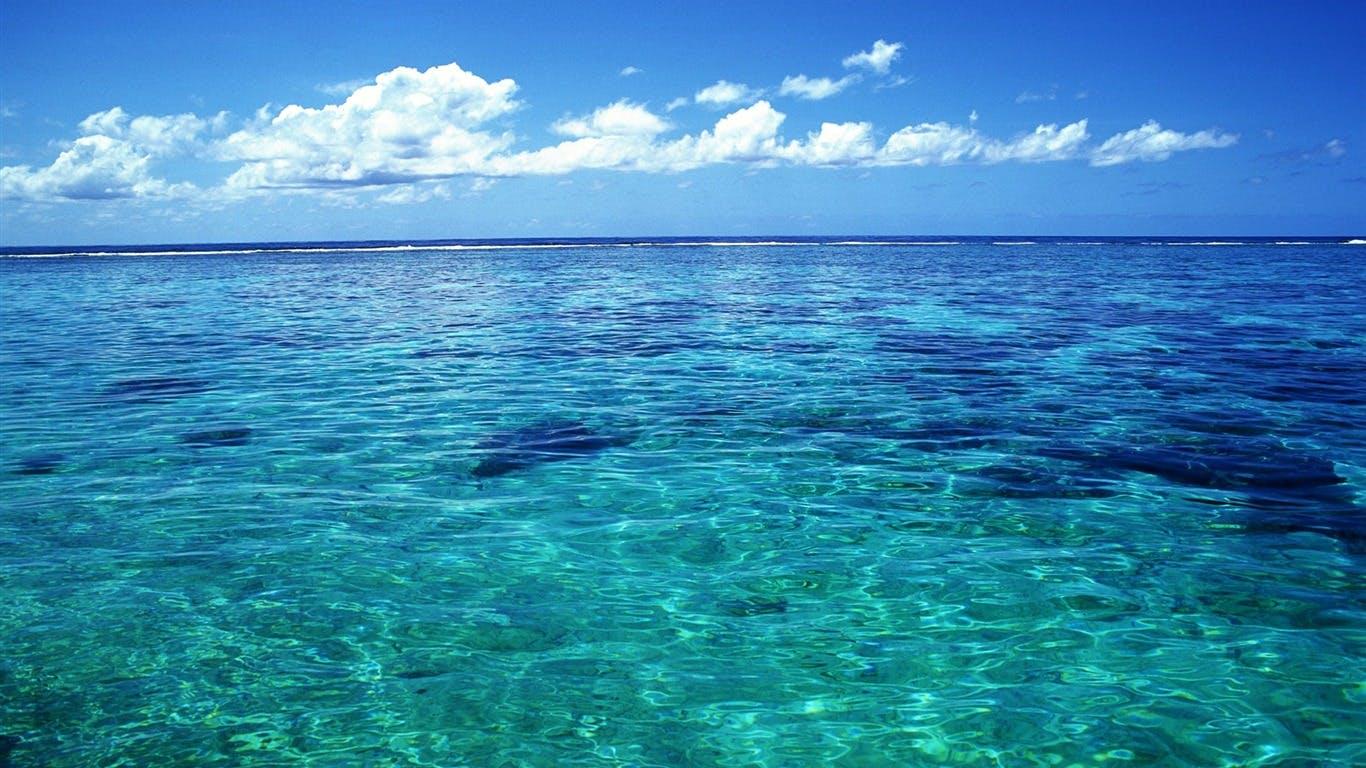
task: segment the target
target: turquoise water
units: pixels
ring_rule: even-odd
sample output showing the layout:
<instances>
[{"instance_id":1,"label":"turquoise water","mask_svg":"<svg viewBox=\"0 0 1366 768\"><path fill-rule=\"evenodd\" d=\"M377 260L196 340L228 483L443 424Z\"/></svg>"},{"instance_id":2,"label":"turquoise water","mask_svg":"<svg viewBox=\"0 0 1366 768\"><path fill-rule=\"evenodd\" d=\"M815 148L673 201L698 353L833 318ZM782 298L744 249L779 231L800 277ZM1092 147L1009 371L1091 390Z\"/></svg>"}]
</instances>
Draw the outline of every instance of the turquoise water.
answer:
<instances>
[{"instance_id":1,"label":"turquoise water","mask_svg":"<svg viewBox=\"0 0 1366 768\"><path fill-rule=\"evenodd\" d=\"M941 246L579 247L0 259L0 763L49 766L272 765L476 766L1349 765L1366 763L1366 543L1366 289L1359 250L1349 246L989 245Z\"/></svg>"}]
</instances>

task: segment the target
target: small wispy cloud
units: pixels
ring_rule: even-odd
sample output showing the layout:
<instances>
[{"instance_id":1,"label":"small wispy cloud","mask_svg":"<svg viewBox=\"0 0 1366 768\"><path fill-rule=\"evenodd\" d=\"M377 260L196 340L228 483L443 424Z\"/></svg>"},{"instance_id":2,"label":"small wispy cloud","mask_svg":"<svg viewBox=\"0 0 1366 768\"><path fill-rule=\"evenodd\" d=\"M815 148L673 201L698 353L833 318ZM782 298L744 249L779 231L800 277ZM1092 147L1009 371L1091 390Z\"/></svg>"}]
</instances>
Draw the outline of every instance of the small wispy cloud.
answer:
<instances>
[{"instance_id":1,"label":"small wispy cloud","mask_svg":"<svg viewBox=\"0 0 1366 768\"><path fill-rule=\"evenodd\" d=\"M427 202L434 199L450 199L450 188L445 184L409 184L398 186L387 192L376 197L376 202L395 205L413 204Z\"/></svg>"},{"instance_id":2,"label":"small wispy cloud","mask_svg":"<svg viewBox=\"0 0 1366 768\"><path fill-rule=\"evenodd\" d=\"M357 89L372 82L372 79L359 78L350 80L331 83L321 83L314 86L315 90L326 95L336 97L348 96Z\"/></svg>"},{"instance_id":3,"label":"small wispy cloud","mask_svg":"<svg viewBox=\"0 0 1366 768\"><path fill-rule=\"evenodd\" d=\"M630 77L636 75L643 74L644 70L635 66L628 65L619 71L619 75L622 77Z\"/></svg>"},{"instance_id":4,"label":"small wispy cloud","mask_svg":"<svg viewBox=\"0 0 1366 768\"><path fill-rule=\"evenodd\" d=\"M1020 93L1015 99L1015 103L1019 104L1052 101L1057 100L1058 86L1055 84L1046 89L1038 90L1027 90Z\"/></svg>"},{"instance_id":5,"label":"small wispy cloud","mask_svg":"<svg viewBox=\"0 0 1366 768\"><path fill-rule=\"evenodd\" d=\"M789 95L808 100L823 100L839 93L859 80L859 76L851 74L837 80L826 77L812 78L800 75L785 77L779 89L780 95Z\"/></svg>"},{"instance_id":6,"label":"small wispy cloud","mask_svg":"<svg viewBox=\"0 0 1366 768\"><path fill-rule=\"evenodd\" d=\"M1294 164L1319 164L1326 165L1335 163L1347 155L1348 151L1347 143L1339 138L1333 138L1322 144L1305 148L1292 149L1259 155L1257 159Z\"/></svg>"},{"instance_id":7,"label":"small wispy cloud","mask_svg":"<svg viewBox=\"0 0 1366 768\"><path fill-rule=\"evenodd\" d=\"M1136 185L1135 189L1129 191L1124 194L1127 196L1146 196L1155 195L1160 193L1185 189L1191 186L1186 183L1170 181L1163 182L1144 182Z\"/></svg>"},{"instance_id":8,"label":"small wispy cloud","mask_svg":"<svg viewBox=\"0 0 1366 768\"><path fill-rule=\"evenodd\" d=\"M888 73L893 62L899 58L904 47L903 43L889 43L884 40L880 39L875 41L869 50L852 54L843 59L842 64L846 69L863 68L884 76Z\"/></svg>"},{"instance_id":9,"label":"small wispy cloud","mask_svg":"<svg viewBox=\"0 0 1366 768\"><path fill-rule=\"evenodd\" d=\"M713 107L722 107L746 101L750 101L762 95L762 91L741 83L734 83L724 80L720 80L712 85L698 91L694 96L694 102Z\"/></svg>"},{"instance_id":10,"label":"small wispy cloud","mask_svg":"<svg viewBox=\"0 0 1366 768\"><path fill-rule=\"evenodd\" d=\"M493 188L497 183L497 179L486 177L477 177L470 182L463 197L468 197L477 196Z\"/></svg>"}]
</instances>

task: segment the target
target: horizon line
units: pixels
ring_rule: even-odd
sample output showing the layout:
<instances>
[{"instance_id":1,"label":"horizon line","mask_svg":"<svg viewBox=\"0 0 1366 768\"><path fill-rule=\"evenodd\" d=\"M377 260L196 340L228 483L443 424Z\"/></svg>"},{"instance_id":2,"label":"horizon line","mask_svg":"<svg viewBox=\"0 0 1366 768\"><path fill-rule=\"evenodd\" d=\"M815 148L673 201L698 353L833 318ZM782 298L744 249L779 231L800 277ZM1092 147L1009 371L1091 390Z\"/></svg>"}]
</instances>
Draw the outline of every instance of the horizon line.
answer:
<instances>
[{"instance_id":1,"label":"horizon line","mask_svg":"<svg viewBox=\"0 0 1366 768\"><path fill-rule=\"evenodd\" d=\"M856 245L861 238L870 243L881 243L901 238L928 241L959 239L982 242L992 238L1047 239L1057 241L1088 238L1098 241L1134 241L1138 239L1156 239L1160 241L1216 241L1221 238L1236 241L1284 241L1289 238L1307 241L1359 241L1366 238L1366 232L1351 234L1314 235L1285 232L1269 235L1246 235L1229 232L1208 232L1196 235L1149 234L1111 235L1082 232L1078 234L1028 234L1024 232L987 232L983 234L967 234L963 232L906 232L889 235L860 234L856 232L835 232L811 235L777 234L740 235L713 232L709 234L677 235L509 235L480 238L476 236L453 236L449 238L377 238L333 239L256 239L252 241L153 241L129 242L0 243L0 250L11 251L22 249L133 249L137 247L175 247L179 249L243 246L297 246L392 245L485 245L532 243L560 243L571 245L611 242L615 245L669 245L673 242L744 242L767 241L838 245ZM935 245L927 242L909 242L902 245Z\"/></svg>"}]
</instances>

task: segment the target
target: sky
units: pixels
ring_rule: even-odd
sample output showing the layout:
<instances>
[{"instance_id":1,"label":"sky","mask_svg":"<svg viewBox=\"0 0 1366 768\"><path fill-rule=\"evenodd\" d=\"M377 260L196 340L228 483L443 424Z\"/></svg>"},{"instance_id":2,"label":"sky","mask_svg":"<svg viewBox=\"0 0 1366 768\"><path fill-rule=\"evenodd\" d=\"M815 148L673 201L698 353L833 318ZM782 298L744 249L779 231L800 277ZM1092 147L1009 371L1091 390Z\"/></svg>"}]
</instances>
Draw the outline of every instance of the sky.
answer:
<instances>
[{"instance_id":1,"label":"sky","mask_svg":"<svg viewBox=\"0 0 1366 768\"><path fill-rule=\"evenodd\" d=\"M1366 229L1366 3L827 2L739 3L352 2L0 2L0 245L62 245L443 238L862 234L1361 235Z\"/></svg>"}]
</instances>

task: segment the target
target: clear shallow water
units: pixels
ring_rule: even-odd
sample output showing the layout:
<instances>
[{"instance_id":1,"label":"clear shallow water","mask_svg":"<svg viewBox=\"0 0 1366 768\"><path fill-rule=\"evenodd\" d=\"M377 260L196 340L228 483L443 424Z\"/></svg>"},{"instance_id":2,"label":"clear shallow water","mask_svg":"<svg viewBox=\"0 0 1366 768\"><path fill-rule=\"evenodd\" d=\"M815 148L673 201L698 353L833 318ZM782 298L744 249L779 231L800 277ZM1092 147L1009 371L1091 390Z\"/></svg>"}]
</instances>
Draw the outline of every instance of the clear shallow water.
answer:
<instances>
[{"instance_id":1,"label":"clear shallow water","mask_svg":"<svg viewBox=\"0 0 1366 768\"><path fill-rule=\"evenodd\" d=\"M1088 246L1057 242L1038 245L646 247L0 259L0 758L21 765L933 765L1348 765L1365 761L1366 543L1366 293L1358 250L1342 246Z\"/></svg>"}]
</instances>

